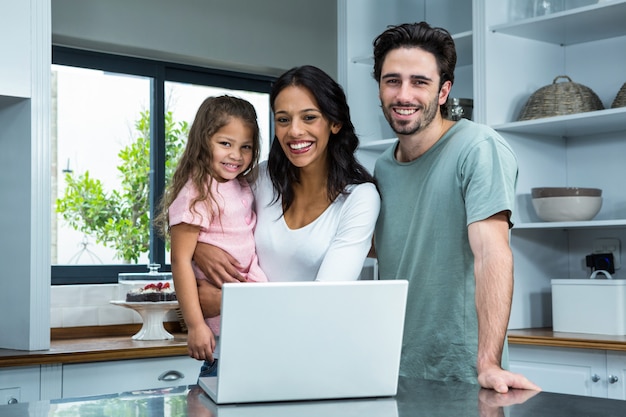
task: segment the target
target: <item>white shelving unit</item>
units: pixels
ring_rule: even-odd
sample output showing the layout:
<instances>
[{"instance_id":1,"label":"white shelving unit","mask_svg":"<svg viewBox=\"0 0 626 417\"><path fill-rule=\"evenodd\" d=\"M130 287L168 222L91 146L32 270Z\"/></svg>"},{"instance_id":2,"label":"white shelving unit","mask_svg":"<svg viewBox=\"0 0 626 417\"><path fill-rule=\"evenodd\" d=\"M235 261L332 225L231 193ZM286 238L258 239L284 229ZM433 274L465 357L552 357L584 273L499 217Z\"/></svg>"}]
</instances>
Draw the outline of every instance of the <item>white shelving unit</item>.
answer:
<instances>
[{"instance_id":1,"label":"white shelving unit","mask_svg":"<svg viewBox=\"0 0 626 417\"><path fill-rule=\"evenodd\" d=\"M615 0L567 10L550 15L510 22L504 10L497 10L495 0L487 0L486 26L484 73L487 81L485 85L486 122L502 134L517 152L520 168L515 227L512 231L512 245L515 256L516 283L511 328L551 326L551 278L587 278L590 272L584 263L585 255L593 252L593 240L601 238L617 238L626 243L626 191L624 184L626 169L623 159L626 154L626 108L609 108L626 77L626 24L626 1ZM530 197L530 188L542 186L576 186L602 188L603 192L603 208L592 221L543 223L535 216ZM524 121L516 121L529 96L541 87L550 84L558 75L567 75L575 82L591 88L600 98L604 105L604 110ZM613 277L623 279L624 272L617 270Z\"/></svg>"}]
</instances>

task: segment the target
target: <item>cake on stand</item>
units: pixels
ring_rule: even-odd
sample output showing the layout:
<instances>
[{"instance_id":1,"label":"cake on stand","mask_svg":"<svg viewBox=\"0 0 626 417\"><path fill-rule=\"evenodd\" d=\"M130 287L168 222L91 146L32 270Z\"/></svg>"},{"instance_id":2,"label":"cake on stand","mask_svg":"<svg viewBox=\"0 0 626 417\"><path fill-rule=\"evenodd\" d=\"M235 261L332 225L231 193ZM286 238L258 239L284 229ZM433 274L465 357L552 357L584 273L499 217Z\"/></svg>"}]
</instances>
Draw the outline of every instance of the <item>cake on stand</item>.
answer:
<instances>
[{"instance_id":1,"label":"cake on stand","mask_svg":"<svg viewBox=\"0 0 626 417\"><path fill-rule=\"evenodd\" d=\"M178 301L148 302L137 302L115 301L110 301L112 304L132 309L136 311L141 315L143 321L142 328L131 338L135 340L167 340L175 338L164 328L163 319L168 311L178 308Z\"/></svg>"},{"instance_id":2,"label":"cake on stand","mask_svg":"<svg viewBox=\"0 0 626 417\"><path fill-rule=\"evenodd\" d=\"M111 304L117 305L137 311L143 319L142 329L131 338L135 340L167 340L175 337L164 329L163 320L168 311L178 308L179 304L172 295L173 281L171 272L158 272L160 264L147 264L148 272L134 272L118 274L118 299L111 301ZM175 301L159 301L173 298ZM149 289L147 293L142 292ZM134 297L139 294L138 298Z\"/></svg>"}]
</instances>

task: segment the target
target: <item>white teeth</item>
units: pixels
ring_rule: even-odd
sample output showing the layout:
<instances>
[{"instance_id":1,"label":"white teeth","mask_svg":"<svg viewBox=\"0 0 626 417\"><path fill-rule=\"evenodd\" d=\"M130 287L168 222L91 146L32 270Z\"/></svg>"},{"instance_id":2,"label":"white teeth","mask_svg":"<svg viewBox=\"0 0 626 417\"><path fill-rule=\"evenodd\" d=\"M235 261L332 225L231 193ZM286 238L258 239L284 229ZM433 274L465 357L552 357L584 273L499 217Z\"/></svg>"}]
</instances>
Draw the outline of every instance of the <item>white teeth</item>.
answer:
<instances>
[{"instance_id":1,"label":"white teeth","mask_svg":"<svg viewBox=\"0 0 626 417\"><path fill-rule=\"evenodd\" d=\"M395 111L400 114L403 115L408 115L412 114L416 112L416 109L396 109Z\"/></svg>"},{"instance_id":2,"label":"white teeth","mask_svg":"<svg viewBox=\"0 0 626 417\"><path fill-rule=\"evenodd\" d=\"M313 143L311 142L299 142L297 143L291 143L289 144L290 148L295 150L302 149L311 145Z\"/></svg>"}]
</instances>

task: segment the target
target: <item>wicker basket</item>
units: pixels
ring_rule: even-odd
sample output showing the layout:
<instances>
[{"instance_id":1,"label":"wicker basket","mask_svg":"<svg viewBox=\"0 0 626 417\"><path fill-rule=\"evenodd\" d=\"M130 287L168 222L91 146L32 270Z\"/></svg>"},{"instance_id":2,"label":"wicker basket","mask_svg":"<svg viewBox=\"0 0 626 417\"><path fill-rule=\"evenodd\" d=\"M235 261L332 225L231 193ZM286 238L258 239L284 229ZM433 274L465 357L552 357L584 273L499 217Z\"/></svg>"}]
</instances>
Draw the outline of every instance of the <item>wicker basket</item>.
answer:
<instances>
[{"instance_id":1,"label":"wicker basket","mask_svg":"<svg viewBox=\"0 0 626 417\"><path fill-rule=\"evenodd\" d=\"M618 92L611 106L611 108L624 107L626 107L626 83L624 83L621 88Z\"/></svg>"},{"instance_id":2,"label":"wicker basket","mask_svg":"<svg viewBox=\"0 0 626 417\"><path fill-rule=\"evenodd\" d=\"M583 85L575 83L566 75L561 75L556 77L551 85L544 86L531 95L528 101L524 107L518 120L526 120L565 115L605 109L598 96L589 88ZM568 79L568 81L557 83L560 78Z\"/></svg>"}]
</instances>

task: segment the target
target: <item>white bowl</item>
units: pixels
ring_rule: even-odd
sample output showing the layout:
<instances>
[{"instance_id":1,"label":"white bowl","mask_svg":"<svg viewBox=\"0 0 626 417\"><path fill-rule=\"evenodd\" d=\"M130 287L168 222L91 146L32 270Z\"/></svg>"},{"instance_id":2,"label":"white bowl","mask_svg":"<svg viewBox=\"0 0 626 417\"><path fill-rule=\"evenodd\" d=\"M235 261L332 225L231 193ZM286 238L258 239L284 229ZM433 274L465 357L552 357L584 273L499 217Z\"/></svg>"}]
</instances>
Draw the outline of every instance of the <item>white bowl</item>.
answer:
<instances>
[{"instance_id":1,"label":"white bowl","mask_svg":"<svg viewBox=\"0 0 626 417\"><path fill-rule=\"evenodd\" d=\"M550 222L559 221L583 221L593 219L598 213L602 205L602 196L579 196L561 196L553 197L533 198L532 203L537 215L541 220Z\"/></svg>"}]
</instances>

